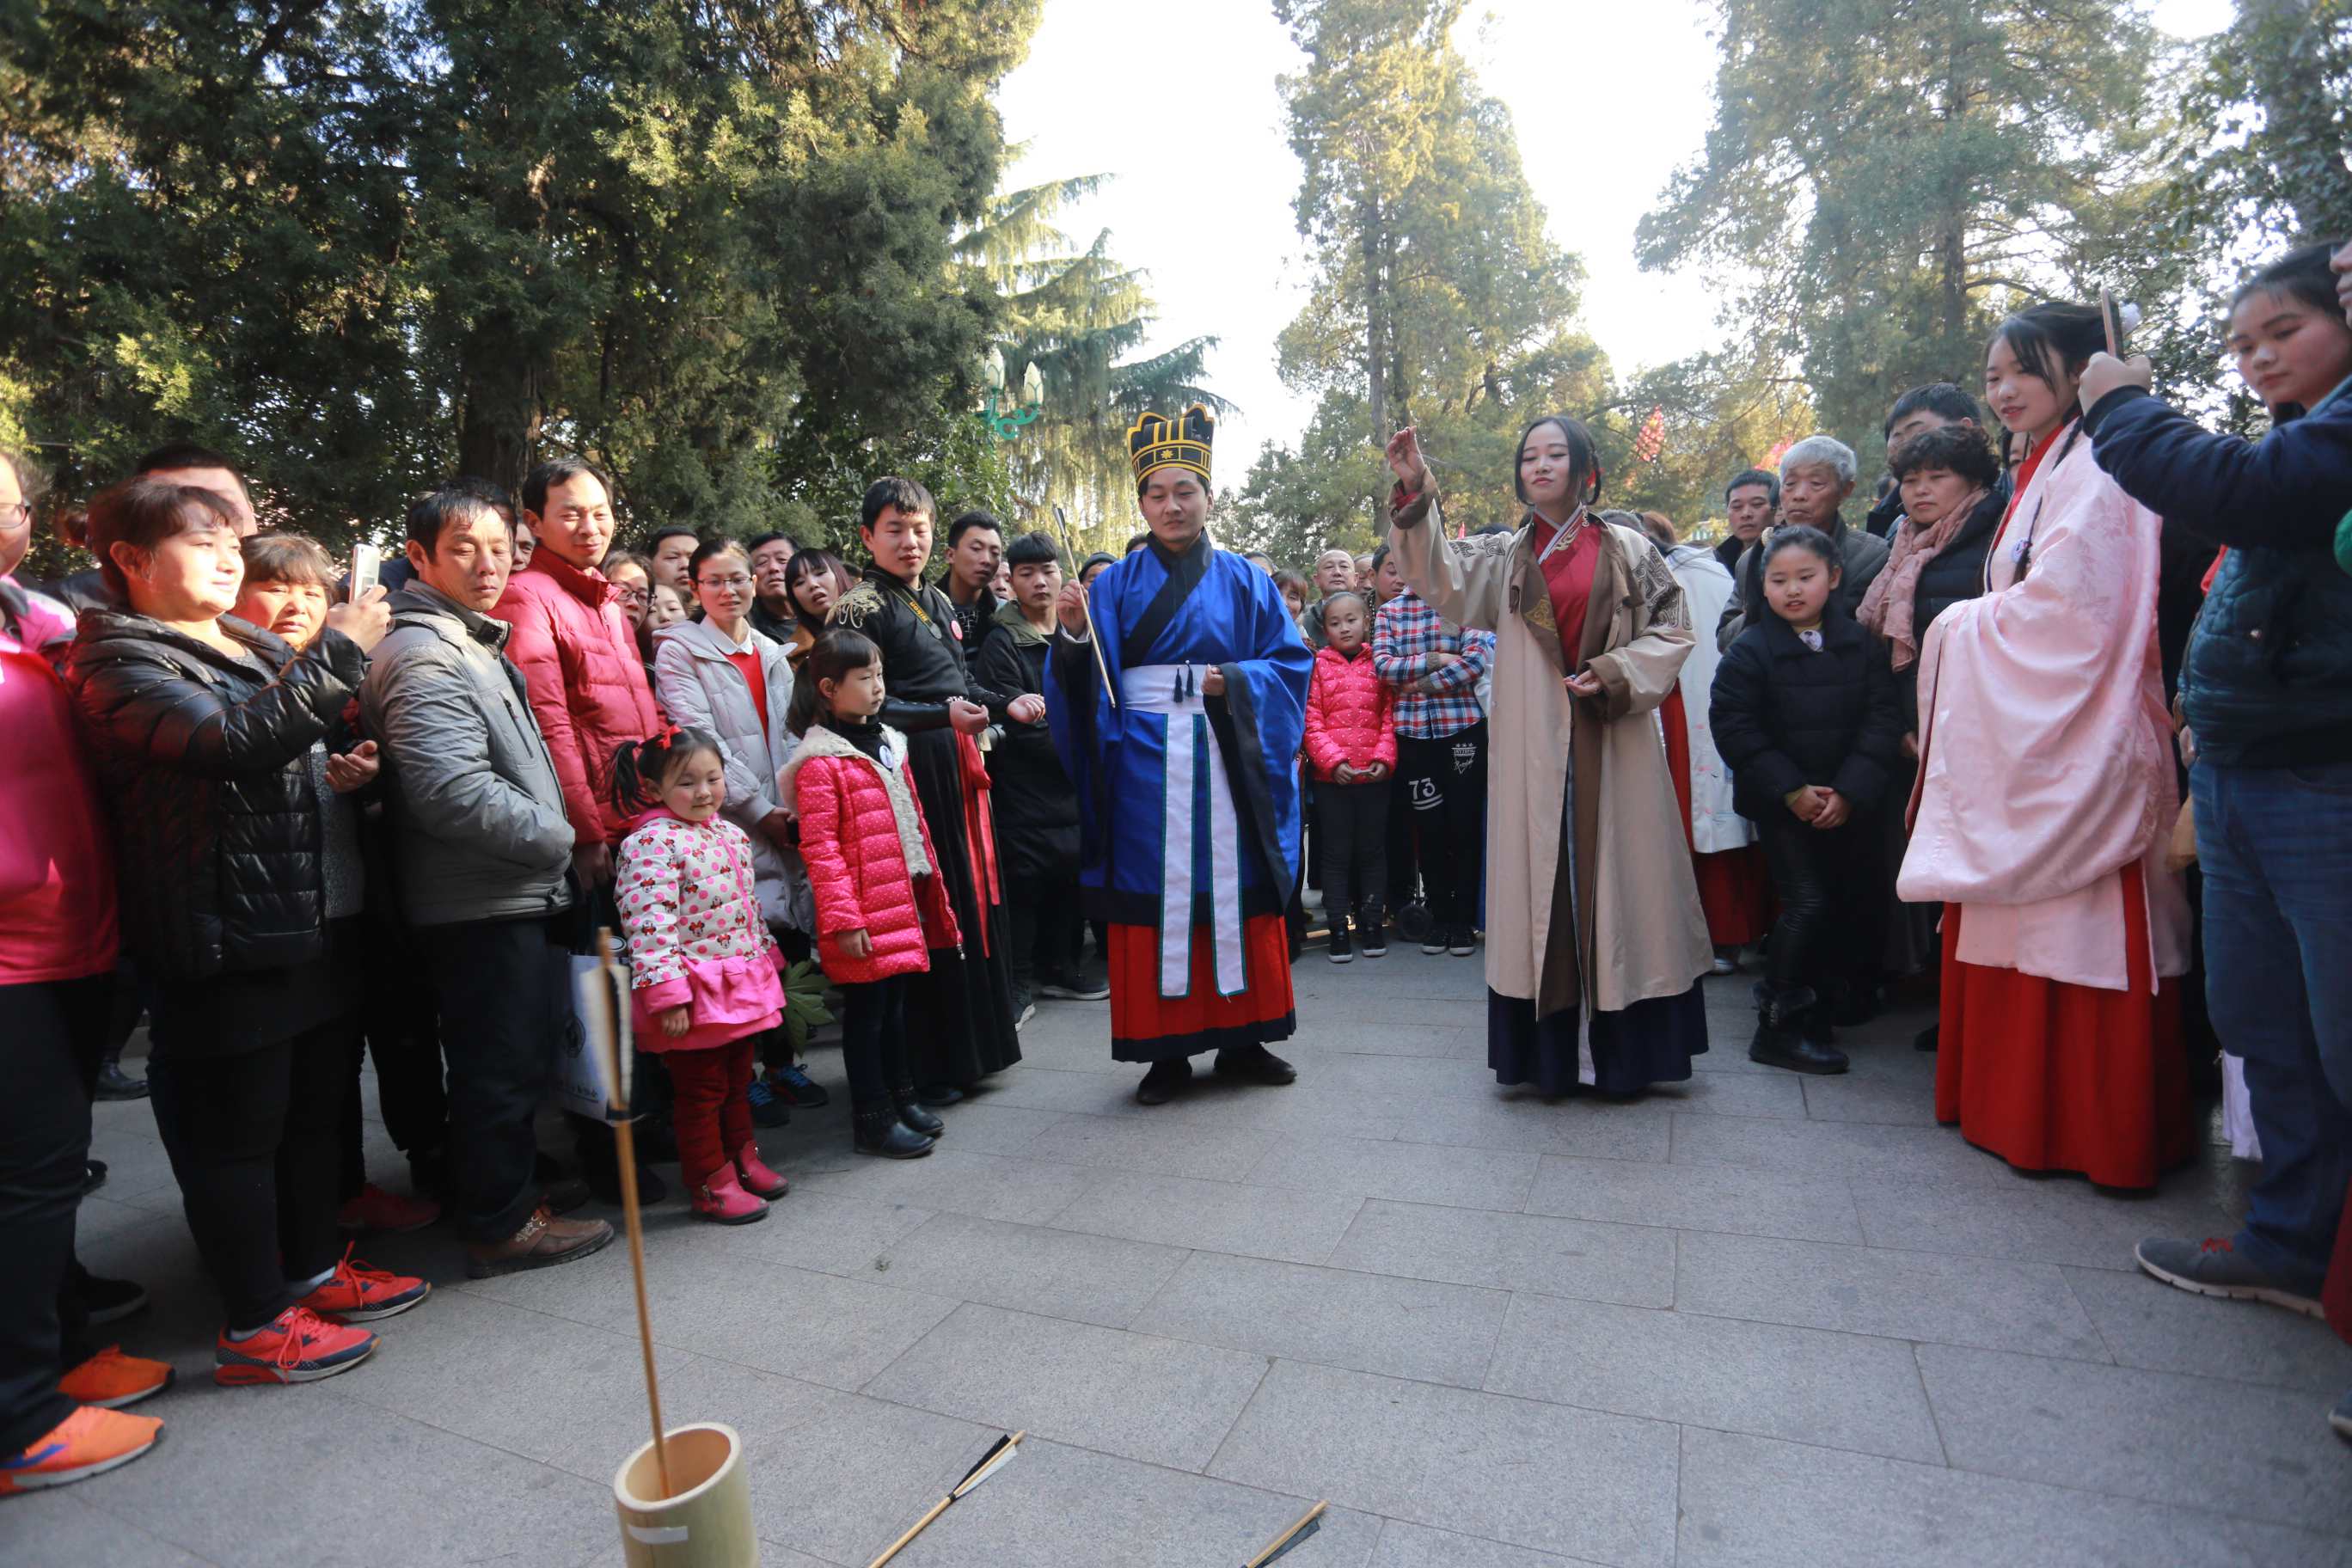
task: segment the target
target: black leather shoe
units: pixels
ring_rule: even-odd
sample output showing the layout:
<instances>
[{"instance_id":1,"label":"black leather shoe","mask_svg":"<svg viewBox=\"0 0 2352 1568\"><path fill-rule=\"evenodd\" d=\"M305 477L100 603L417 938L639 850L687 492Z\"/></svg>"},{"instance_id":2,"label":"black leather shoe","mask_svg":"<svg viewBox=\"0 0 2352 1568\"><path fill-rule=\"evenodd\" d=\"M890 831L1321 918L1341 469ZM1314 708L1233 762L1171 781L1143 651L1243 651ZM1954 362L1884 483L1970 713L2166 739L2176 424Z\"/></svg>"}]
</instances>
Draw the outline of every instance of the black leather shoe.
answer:
<instances>
[{"instance_id":1,"label":"black leather shoe","mask_svg":"<svg viewBox=\"0 0 2352 1568\"><path fill-rule=\"evenodd\" d=\"M857 1113L854 1125L854 1147L857 1152L892 1159L912 1159L930 1154L934 1142L901 1121L896 1106L883 1110Z\"/></svg>"},{"instance_id":2,"label":"black leather shoe","mask_svg":"<svg viewBox=\"0 0 2352 1568\"><path fill-rule=\"evenodd\" d=\"M1136 1098L1143 1105L1156 1105L1165 1103L1188 1083L1193 1072L1189 1058L1176 1058L1152 1063L1138 1089Z\"/></svg>"},{"instance_id":3,"label":"black leather shoe","mask_svg":"<svg viewBox=\"0 0 2352 1568\"><path fill-rule=\"evenodd\" d=\"M952 1085L940 1084L920 1087L917 1091L916 1098L925 1106L935 1110L958 1103L965 1098L963 1091Z\"/></svg>"},{"instance_id":4,"label":"black leather shoe","mask_svg":"<svg viewBox=\"0 0 2352 1568\"><path fill-rule=\"evenodd\" d=\"M622 1200L616 1163L583 1159L582 1173L589 1191L598 1202L617 1206ZM635 1173L638 1198L641 1207L664 1202L668 1190L666 1183L648 1167L639 1164ZM553 1193L550 1192L550 1206L553 1208Z\"/></svg>"},{"instance_id":5,"label":"black leather shoe","mask_svg":"<svg viewBox=\"0 0 2352 1568\"><path fill-rule=\"evenodd\" d=\"M95 1099L104 1101L116 1101L143 1099L150 1095L150 1087L145 1079L132 1077L122 1070L117 1059L110 1058L103 1061L95 1087Z\"/></svg>"},{"instance_id":6,"label":"black leather shoe","mask_svg":"<svg viewBox=\"0 0 2352 1568\"><path fill-rule=\"evenodd\" d=\"M917 1132L929 1138L937 1138L944 1131L946 1125L943 1120L927 1110L916 1097L911 1088L893 1093L898 1121Z\"/></svg>"},{"instance_id":7,"label":"black leather shoe","mask_svg":"<svg viewBox=\"0 0 2352 1568\"><path fill-rule=\"evenodd\" d=\"M1221 1075L1265 1085L1287 1085L1297 1080L1296 1068L1260 1045L1252 1045L1219 1051L1214 1069Z\"/></svg>"}]
</instances>

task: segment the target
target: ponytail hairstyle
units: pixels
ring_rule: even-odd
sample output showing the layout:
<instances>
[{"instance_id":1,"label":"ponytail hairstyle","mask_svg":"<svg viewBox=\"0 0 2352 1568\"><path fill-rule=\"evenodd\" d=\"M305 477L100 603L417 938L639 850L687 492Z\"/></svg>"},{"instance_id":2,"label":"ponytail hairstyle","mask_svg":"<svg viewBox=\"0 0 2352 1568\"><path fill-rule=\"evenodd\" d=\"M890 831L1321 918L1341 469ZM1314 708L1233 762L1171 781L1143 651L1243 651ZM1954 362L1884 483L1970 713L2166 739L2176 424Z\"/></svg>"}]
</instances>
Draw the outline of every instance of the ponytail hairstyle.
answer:
<instances>
[{"instance_id":1,"label":"ponytail hairstyle","mask_svg":"<svg viewBox=\"0 0 2352 1568\"><path fill-rule=\"evenodd\" d=\"M2064 377L2078 379L2092 354L2105 351L2106 342L2103 318L2097 307L2061 301L2045 301L2008 316L1996 330L1992 342L2005 342L2021 368L2057 392ZM2118 307L2119 318L2137 319L2128 307Z\"/></svg>"},{"instance_id":2,"label":"ponytail hairstyle","mask_svg":"<svg viewBox=\"0 0 2352 1568\"><path fill-rule=\"evenodd\" d=\"M656 804L673 773L686 762L706 751L724 760L724 752L717 736L700 728L671 726L643 741L624 742L616 750L613 758L611 798L616 809L628 814L642 811Z\"/></svg>"},{"instance_id":3,"label":"ponytail hairstyle","mask_svg":"<svg viewBox=\"0 0 2352 1568\"><path fill-rule=\"evenodd\" d=\"M1596 445L1589 429L1581 422L1565 415L1548 415L1536 419L1523 430L1514 453L1513 470L1515 492L1523 505L1528 500L1519 474L1519 466L1529 440L1544 426L1557 426L1569 448L1571 469L1569 495L1573 500L1589 505L1598 500L1602 479Z\"/></svg>"},{"instance_id":4,"label":"ponytail hairstyle","mask_svg":"<svg viewBox=\"0 0 2352 1568\"><path fill-rule=\"evenodd\" d=\"M820 689L821 682L840 680L852 671L866 668L880 661L879 647L861 633L847 626L829 625L816 637L795 668L792 697L786 718L787 729L795 736L804 735L814 724L831 722L832 714Z\"/></svg>"}]
</instances>

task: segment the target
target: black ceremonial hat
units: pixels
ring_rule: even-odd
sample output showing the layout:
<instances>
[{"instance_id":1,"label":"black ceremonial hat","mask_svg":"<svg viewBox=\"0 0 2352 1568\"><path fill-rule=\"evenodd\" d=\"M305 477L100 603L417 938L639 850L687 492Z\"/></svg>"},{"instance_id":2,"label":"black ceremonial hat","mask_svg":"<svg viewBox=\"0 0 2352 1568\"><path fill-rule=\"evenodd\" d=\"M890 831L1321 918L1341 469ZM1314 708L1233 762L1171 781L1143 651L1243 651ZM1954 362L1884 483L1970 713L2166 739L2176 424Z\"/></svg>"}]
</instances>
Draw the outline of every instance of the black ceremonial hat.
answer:
<instances>
[{"instance_id":1,"label":"black ceremonial hat","mask_svg":"<svg viewBox=\"0 0 2352 1568\"><path fill-rule=\"evenodd\" d=\"M1168 466L1181 467L1198 475L1205 487L1210 480L1212 448L1214 437L1214 417L1205 406L1195 403L1176 418L1148 412L1140 416L1129 430L1128 437L1134 476L1139 482L1154 468Z\"/></svg>"}]
</instances>

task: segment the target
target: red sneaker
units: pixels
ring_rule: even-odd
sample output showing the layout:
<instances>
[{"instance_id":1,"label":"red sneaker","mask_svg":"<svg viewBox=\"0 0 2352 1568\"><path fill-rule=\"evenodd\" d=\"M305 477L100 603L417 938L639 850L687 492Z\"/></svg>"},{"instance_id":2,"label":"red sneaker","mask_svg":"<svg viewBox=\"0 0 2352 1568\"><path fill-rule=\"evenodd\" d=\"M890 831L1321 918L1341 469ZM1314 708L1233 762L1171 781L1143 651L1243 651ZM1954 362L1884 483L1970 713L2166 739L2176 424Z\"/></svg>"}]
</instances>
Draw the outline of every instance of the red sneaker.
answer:
<instances>
[{"instance_id":1,"label":"red sneaker","mask_svg":"<svg viewBox=\"0 0 2352 1568\"><path fill-rule=\"evenodd\" d=\"M166 1363L125 1355L118 1346L108 1346L68 1372L58 1382L59 1392L80 1405L117 1410L163 1392L173 1384L174 1369Z\"/></svg>"},{"instance_id":2,"label":"red sneaker","mask_svg":"<svg viewBox=\"0 0 2352 1568\"><path fill-rule=\"evenodd\" d=\"M362 1260L353 1260L350 1246L329 1280L303 1298L299 1305L308 1310L341 1322L369 1321L397 1315L422 1302L433 1289L427 1281L371 1268Z\"/></svg>"},{"instance_id":3,"label":"red sneaker","mask_svg":"<svg viewBox=\"0 0 2352 1568\"><path fill-rule=\"evenodd\" d=\"M20 1453L0 1458L0 1495L68 1484L115 1468L142 1456L159 1441L163 1423L158 1418L126 1415L109 1409L82 1406Z\"/></svg>"},{"instance_id":4,"label":"red sneaker","mask_svg":"<svg viewBox=\"0 0 2352 1568\"><path fill-rule=\"evenodd\" d=\"M331 1321L297 1304L247 1340L233 1342L224 1331L216 1342L215 1381L223 1386L313 1381L348 1371L372 1354L381 1342L372 1331Z\"/></svg>"},{"instance_id":5,"label":"red sneaker","mask_svg":"<svg viewBox=\"0 0 2352 1568\"><path fill-rule=\"evenodd\" d=\"M356 1232L372 1230L402 1233L422 1229L436 1222L441 1215L441 1205L426 1197L399 1195L372 1183L364 1184L360 1194L339 1207L336 1223L341 1230Z\"/></svg>"}]
</instances>

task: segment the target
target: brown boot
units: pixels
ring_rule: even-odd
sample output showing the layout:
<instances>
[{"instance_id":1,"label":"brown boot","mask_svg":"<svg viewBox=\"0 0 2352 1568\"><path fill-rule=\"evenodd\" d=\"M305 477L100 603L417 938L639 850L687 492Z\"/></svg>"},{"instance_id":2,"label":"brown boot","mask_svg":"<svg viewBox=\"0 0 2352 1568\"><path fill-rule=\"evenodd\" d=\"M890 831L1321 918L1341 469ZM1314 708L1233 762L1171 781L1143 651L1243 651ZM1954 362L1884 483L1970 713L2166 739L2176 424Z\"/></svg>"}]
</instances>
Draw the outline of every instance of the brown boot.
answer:
<instances>
[{"instance_id":1,"label":"brown boot","mask_svg":"<svg viewBox=\"0 0 2352 1568\"><path fill-rule=\"evenodd\" d=\"M480 1279L572 1262L599 1251L614 1238L612 1226L602 1219L558 1220L543 1203L513 1235L502 1242L467 1246L468 1278Z\"/></svg>"}]
</instances>

